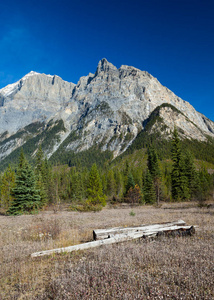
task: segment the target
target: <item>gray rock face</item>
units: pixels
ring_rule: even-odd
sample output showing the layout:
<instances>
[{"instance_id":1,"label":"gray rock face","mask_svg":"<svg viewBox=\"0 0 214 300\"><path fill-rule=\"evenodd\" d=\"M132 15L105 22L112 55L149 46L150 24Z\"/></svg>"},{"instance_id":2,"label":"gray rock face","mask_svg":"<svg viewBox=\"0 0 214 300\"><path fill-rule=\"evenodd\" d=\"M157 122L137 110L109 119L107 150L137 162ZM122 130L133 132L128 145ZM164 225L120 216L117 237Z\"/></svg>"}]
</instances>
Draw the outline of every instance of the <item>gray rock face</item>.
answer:
<instances>
[{"instance_id":1,"label":"gray rock face","mask_svg":"<svg viewBox=\"0 0 214 300\"><path fill-rule=\"evenodd\" d=\"M18 81L0 90L0 134L6 130L11 134L31 123L38 121L44 121L55 115L59 110L63 108L70 99L72 95L72 91L75 85L71 83L63 81L60 77L36 73L37 72L31 72Z\"/></svg>"},{"instance_id":2,"label":"gray rock face","mask_svg":"<svg viewBox=\"0 0 214 300\"><path fill-rule=\"evenodd\" d=\"M89 148L95 144L99 144L103 150L109 149L114 152L114 156L119 155L128 147L143 128L143 123L150 115L154 109L164 103L171 104L183 113L177 115L168 108L162 109L161 113L169 132L175 125L183 130L185 137L205 141L207 135L214 137L214 123L198 112L187 102L178 97L168 89L160 84L158 80L148 73L132 67L123 65L118 69L103 58L98 65L95 74L90 73L86 76L80 78L79 83L75 84L63 81L60 77L41 74L31 72L19 81L0 90L0 135L6 131L11 134L29 124L37 121L47 123L51 118L55 121L62 119L67 131L60 136L61 141L68 139L66 143L67 150L81 151ZM69 141L69 132L75 132L76 138ZM60 143L54 148L55 152Z\"/></svg>"},{"instance_id":3,"label":"gray rock face","mask_svg":"<svg viewBox=\"0 0 214 300\"><path fill-rule=\"evenodd\" d=\"M186 133L186 137L202 140L206 139L204 134L213 135L214 123L199 113L187 102L178 97L168 89L160 84L158 80L146 72L129 66L122 66L118 69L104 59L99 62L95 75L89 74L89 76L82 77L74 89L73 95L66 109L71 112L67 118L64 114L63 118L68 127L80 132L79 139L71 142L66 148L78 151L87 149L96 143L101 144L103 150L109 149L114 152L115 157L125 150L128 146L135 138L139 131L143 129L143 121L146 120L154 109L164 103L170 104L174 106L184 114L179 116L180 119L175 120L172 114L165 114L166 122L171 129L176 125L181 127ZM196 124L199 130L196 130L192 123Z\"/></svg>"},{"instance_id":4,"label":"gray rock face","mask_svg":"<svg viewBox=\"0 0 214 300\"><path fill-rule=\"evenodd\" d=\"M168 138L172 137L172 133L174 129L174 125L175 126L179 129L179 136L180 134L181 138L194 139L196 139L197 136L197 140L204 141L207 139L203 132L197 125L192 122L182 113L174 110L169 106L170 107L161 107L159 113L160 119L161 117L163 124L167 126L165 126L165 131L161 130L160 124L157 122L153 125L151 129L151 133L157 131L155 132L159 131L162 135L165 134L165 137Z\"/></svg>"}]
</instances>

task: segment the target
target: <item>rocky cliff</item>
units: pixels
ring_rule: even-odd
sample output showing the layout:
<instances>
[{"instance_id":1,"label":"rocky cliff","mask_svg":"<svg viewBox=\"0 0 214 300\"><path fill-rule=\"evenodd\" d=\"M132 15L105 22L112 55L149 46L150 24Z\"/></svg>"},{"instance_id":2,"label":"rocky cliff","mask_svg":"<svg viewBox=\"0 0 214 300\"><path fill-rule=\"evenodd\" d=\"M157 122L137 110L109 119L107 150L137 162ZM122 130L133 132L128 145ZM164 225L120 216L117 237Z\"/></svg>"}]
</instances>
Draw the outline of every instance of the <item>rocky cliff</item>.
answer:
<instances>
[{"instance_id":1,"label":"rocky cliff","mask_svg":"<svg viewBox=\"0 0 214 300\"><path fill-rule=\"evenodd\" d=\"M75 84L63 81L60 77L31 72L19 81L0 90L0 157L3 159L15 149L37 135L35 146L42 141L45 143L45 132L50 132L50 127L58 126L60 120L64 121L60 130L55 130L55 137L51 147L46 142L46 152L49 158L62 145L67 152L71 150L76 152L85 150L95 145L99 146L101 150L111 150L115 157L122 153L145 127L146 121L154 110L163 104L169 104L161 108L160 115L165 125L164 129L169 137L175 125L180 128L180 132L183 137L203 141L209 136L214 137L214 123L197 111L187 102L178 97L171 91L162 85L158 80L148 73L132 67L123 65L118 69L106 60L102 58L97 67L96 72L80 78L79 83ZM24 130L28 125L35 123L40 125L36 131L32 132ZM158 130L164 134L163 130L158 124L154 124L152 130Z\"/></svg>"},{"instance_id":2,"label":"rocky cliff","mask_svg":"<svg viewBox=\"0 0 214 300\"><path fill-rule=\"evenodd\" d=\"M0 90L0 134L6 131L10 134L15 133L20 129L23 128L31 123L39 121L41 122L46 121L57 113L61 109L62 109L72 96L72 91L75 85L71 83L62 80L60 77L36 73L37 72L31 72L18 81Z\"/></svg>"}]
</instances>

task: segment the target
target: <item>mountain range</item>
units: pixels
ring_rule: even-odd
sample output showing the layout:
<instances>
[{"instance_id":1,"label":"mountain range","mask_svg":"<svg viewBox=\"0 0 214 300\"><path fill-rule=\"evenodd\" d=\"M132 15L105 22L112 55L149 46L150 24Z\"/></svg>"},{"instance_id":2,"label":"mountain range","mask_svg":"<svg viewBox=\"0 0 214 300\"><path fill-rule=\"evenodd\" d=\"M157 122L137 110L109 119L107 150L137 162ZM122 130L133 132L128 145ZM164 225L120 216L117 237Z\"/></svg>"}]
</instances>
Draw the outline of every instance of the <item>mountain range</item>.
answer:
<instances>
[{"instance_id":1,"label":"mountain range","mask_svg":"<svg viewBox=\"0 0 214 300\"><path fill-rule=\"evenodd\" d=\"M24 147L29 157L33 157L40 144L49 159L82 152L96 148L103 153L108 152L115 158L127 150L146 128L152 116L156 116L151 126L147 130L147 134L158 133L162 138L169 139L175 126L177 127L180 137L192 141L207 142L214 139L214 122L195 110L191 104L181 99L147 72L130 66L123 65L118 69L104 58L98 64L96 71L80 78L77 84L67 82L56 76L42 74L32 71L17 82L0 89L0 166L13 161L19 153L20 147Z\"/></svg>"}]
</instances>

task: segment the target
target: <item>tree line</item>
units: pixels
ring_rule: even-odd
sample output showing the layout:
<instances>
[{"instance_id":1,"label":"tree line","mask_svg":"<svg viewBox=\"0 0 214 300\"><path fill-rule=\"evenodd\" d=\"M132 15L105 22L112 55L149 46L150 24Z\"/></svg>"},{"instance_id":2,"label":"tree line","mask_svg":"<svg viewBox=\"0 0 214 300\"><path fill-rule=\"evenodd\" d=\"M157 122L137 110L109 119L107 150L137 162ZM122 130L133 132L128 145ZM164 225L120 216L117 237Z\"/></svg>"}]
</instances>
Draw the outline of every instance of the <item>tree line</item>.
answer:
<instances>
[{"instance_id":1,"label":"tree line","mask_svg":"<svg viewBox=\"0 0 214 300\"><path fill-rule=\"evenodd\" d=\"M208 198L213 188L213 175L210 175L205 167L201 167L198 171L196 168L193 155L190 152L182 150L181 142L178 136L177 128L175 128L171 145L171 159L161 161L154 146L150 145L147 150L147 163L145 168L131 165L127 159L122 167L104 164L99 170L95 162L91 168L64 165L56 166L51 166L45 157L41 147L37 151L34 165L31 165L26 158L22 150L20 155L18 165L15 169L9 165L0 178L0 200L1 210L11 215L16 215L26 213L34 213L42 209L51 204L56 205L68 202L70 209L86 211L91 210L100 210L108 202L113 205L121 202L125 202L133 205L161 203L159 201L182 201L195 199L202 203Z\"/></svg>"}]
</instances>

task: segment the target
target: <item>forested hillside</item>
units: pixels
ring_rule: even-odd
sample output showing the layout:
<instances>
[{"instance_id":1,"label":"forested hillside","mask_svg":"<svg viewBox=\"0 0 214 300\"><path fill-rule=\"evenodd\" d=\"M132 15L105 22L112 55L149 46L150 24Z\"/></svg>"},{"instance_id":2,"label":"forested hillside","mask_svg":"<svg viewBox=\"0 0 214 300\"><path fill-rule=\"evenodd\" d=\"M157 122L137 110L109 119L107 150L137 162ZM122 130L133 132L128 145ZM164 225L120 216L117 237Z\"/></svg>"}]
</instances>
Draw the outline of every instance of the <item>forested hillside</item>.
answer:
<instances>
[{"instance_id":1,"label":"forested hillside","mask_svg":"<svg viewBox=\"0 0 214 300\"><path fill-rule=\"evenodd\" d=\"M45 158L41 145L37 152L33 163L29 163L23 150L20 152L19 161L16 165L9 165L1 175L0 183L1 213L11 214L34 213L50 204L57 206L63 203L68 204L69 209L83 211L100 210L108 203L113 205L124 202L134 205L151 204L158 204L163 201L175 201L198 200L201 205L210 198L214 187L214 177L213 173L214 167L211 159L197 160L193 153L197 152L197 147L192 146L194 151L190 151L189 143L180 140L176 127L171 140L158 142L157 137L151 140L147 139L142 145L140 136L122 156L112 161L111 155L100 154L98 150L87 151L68 157L68 164L51 164L54 160L49 161ZM207 150L206 154L211 158ZM199 149L203 151L203 147Z\"/></svg>"}]
</instances>

